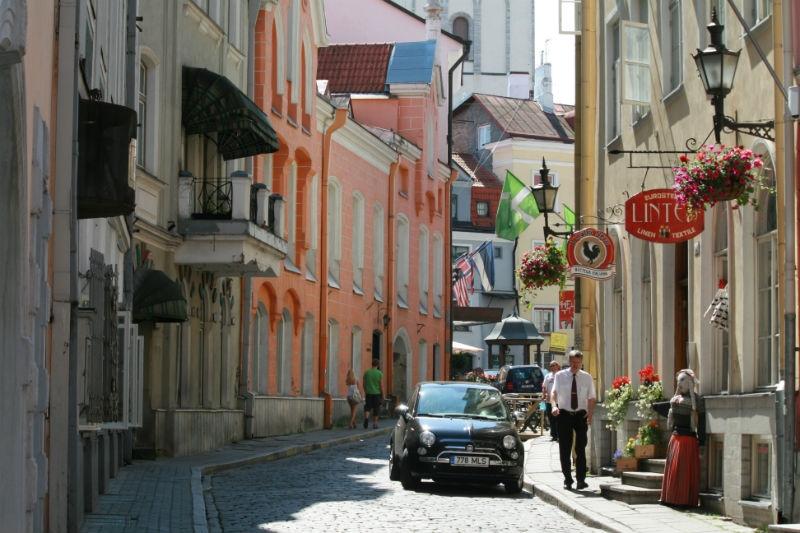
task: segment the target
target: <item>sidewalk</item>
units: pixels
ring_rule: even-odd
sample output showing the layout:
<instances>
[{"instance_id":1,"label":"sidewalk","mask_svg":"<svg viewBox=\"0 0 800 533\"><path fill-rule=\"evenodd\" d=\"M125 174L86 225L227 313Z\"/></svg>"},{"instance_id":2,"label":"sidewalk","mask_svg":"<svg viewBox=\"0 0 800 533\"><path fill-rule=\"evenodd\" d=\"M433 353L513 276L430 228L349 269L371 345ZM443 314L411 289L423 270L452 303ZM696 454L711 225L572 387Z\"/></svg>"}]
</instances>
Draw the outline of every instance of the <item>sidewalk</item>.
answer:
<instances>
[{"instance_id":1,"label":"sidewalk","mask_svg":"<svg viewBox=\"0 0 800 533\"><path fill-rule=\"evenodd\" d=\"M557 442L550 441L549 437L537 437L526 442L526 487L543 500L556 506L568 514L592 527L615 533L620 532L671 532L712 533L725 531L742 532L753 532L751 528L743 527L721 517L700 512L680 511L657 504L647 504L633 505L604 498L600 494L599 483L619 482L617 477L591 476L586 480L590 488L583 491L568 491L563 488L563 476L561 472Z\"/></svg>"},{"instance_id":2,"label":"sidewalk","mask_svg":"<svg viewBox=\"0 0 800 533\"><path fill-rule=\"evenodd\" d=\"M116 478L110 481L109 491L100 496L97 510L86 515L80 533L109 533L132 532L165 533L207 533L206 509L203 491L203 476L231 468L279 459L318 449L388 434L392 426L389 421L383 421L384 427L376 430L362 430L334 429L291 435L241 441L207 453L177 458L158 459L154 461L139 461L120 469Z\"/></svg>"}]
</instances>

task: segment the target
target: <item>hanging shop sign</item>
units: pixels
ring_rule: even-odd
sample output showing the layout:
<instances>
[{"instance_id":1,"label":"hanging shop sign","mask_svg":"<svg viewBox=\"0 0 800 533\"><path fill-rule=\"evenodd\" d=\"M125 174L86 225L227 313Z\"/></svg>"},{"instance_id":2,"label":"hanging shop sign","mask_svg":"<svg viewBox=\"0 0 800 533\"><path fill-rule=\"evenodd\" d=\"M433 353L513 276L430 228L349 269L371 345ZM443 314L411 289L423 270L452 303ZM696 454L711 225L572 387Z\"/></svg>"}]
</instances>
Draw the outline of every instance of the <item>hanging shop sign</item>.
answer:
<instances>
[{"instance_id":1,"label":"hanging shop sign","mask_svg":"<svg viewBox=\"0 0 800 533\"><path fill-rule=\"evenodd\" d=\"M702 233L704 226L704 212L700 210L687 211L687 207L677 202L675 192L671 189L654 189L641 192L625 202L625 229L632 235L643 240L659 243L677 243L686 241Z\"/></svg>"},{"instance_id":2,"label":"hanging shop sign","mask_svg":"<svg viewBox=\"0 0 800 533\"><path fill-rule=\"evenodd\" d=\"M575 300L575 294L574 290L562 290L559 295L559 328L563 330L574 329Z\"/></svg>"},{"instance_id":3,"label":"hanging shop sign","mask_svg":"<svg viewBox=\"0 0 800 533\"><path fill-rule=\"evenodd\" d=\"M550 352L563 354L566 353L569 337L566 332L552 332L550 336L550 341L549 350Z\"/></svg>"},{"instance_id":4,"label":"hanging shop sign","mask_svg":"<svg viewBox=\"0 0 800 533\"><path fill-rule=\"evenodd\" d=\"M606 280L611 278L614 273L615 250L612 242L606 233L593 228L586 228L571 234L567 246L567 260L570 274L574 277L584 277L599 280Z\"/></svg>"}]
</instances>

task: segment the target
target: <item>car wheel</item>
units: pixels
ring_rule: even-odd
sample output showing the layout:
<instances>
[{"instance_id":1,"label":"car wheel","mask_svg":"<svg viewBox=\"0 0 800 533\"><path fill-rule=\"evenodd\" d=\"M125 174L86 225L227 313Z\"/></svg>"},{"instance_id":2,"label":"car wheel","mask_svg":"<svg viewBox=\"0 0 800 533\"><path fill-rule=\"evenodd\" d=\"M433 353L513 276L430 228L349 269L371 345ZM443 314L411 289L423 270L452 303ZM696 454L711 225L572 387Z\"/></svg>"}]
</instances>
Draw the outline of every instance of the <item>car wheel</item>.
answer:
<instances>
[{"instance_id":1,"label":"car wheel","mask_svg":"<svg viewBox=\"0 0 800 533\"><path fill-rule=\"evenodd\" d=\"M505 490L507 494L519 494L523 489L523 484L524 484L522 474L520 477L514 480L510 480L503 483Z\"/></svg>"},{"instance_id":2,"label":"car wheel","mask_svg":"<svg viewBox=\"0 0 800 533\"><path fill-rule=\"evenodd\" d=\"M389 476L390 480L395 481L400 480L400 467L398 459L394 453L394 449L392 445L390 445L390 450L389 463L390 469Z\"/></svg>"},{"instance_id":3,"label":"car wheel","mask_svg":"<svg viewBox=\"0 0 800 533\"><path fill-rule=\"evenodd\" d=\"M404 490L415 490L419 488L420 482L419 478L414 477L409 467L405 461L402 462L404 463L400 465L399 472L399 476L402 486Z\"/></svg>"}]
</instances>

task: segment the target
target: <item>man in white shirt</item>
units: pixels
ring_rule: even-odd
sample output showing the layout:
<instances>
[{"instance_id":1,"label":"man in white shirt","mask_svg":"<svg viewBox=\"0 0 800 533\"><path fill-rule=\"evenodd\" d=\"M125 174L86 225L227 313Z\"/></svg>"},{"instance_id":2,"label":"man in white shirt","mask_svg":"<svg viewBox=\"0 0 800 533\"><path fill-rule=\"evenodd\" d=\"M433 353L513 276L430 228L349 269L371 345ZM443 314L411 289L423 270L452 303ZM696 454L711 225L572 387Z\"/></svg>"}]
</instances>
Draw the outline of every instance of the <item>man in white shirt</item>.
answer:
<instances>
[{"instance_id":1,"label":"man in white shirt","mask_svg":"<svg viewBox=\"0 0 800 533\"><path fill-rule=\"evenodd\" d=\"M555 374L551 395L552 413L556 418L558 427L560 460L564 477L564 488L571 491L573 482L571 471L571 453L574 433L576 458L575 462L578 491L588 487L585 481L587 469L586 460L587 430L591 423L596 400L594 383L591 375L581 369L584 355L578 349L569 352L569 367Z\"/></svg>"},{"instance_id":2,"label":"man in white shirt","mask_svg":"<svg viewBox=\"0 0 800 533\"><path fill-rule=\"evenodd\" d=\"M558 430L556 420L552 413L552 405L550 402L550 398L553 387L554 378L556 373L560 371L560 365L557 361L553 360L549 363L549 373L545 376L542 387L542 390L545 403L545 412L547 416L550 427L551 441L558 441Z\"/></svg>"}]
</instances>

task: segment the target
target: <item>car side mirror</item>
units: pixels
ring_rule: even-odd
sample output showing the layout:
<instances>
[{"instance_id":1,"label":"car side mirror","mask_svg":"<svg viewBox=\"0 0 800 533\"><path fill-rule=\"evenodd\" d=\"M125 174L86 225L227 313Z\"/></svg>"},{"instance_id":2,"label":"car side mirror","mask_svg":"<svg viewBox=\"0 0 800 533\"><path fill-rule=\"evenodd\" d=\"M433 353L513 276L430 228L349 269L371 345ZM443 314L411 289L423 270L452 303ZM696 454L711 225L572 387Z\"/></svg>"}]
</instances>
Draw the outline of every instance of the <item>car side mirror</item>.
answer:
<instances>
[{"instance_id":1,"label":"car side mirror","mask_svg":"<svg viewBox=\"0 0 800 533\"><path fill-rule=\"evenodd\" d=\"M512 416L515 421L520 422L524 421L526 414L520 411L515 411Z\"/></svg>"},{"instance_id":2,"label":"car side mirror","mask_svg":"<svg viewBox=\"0 0 800 533\"><path fill-rule=\"evenodd\" d=\"M396 405L394 412L396 416L401 417L405 419L407 418L409 409L407 405L401 404L397 406Z\"/></svg>"}]
</instances>

